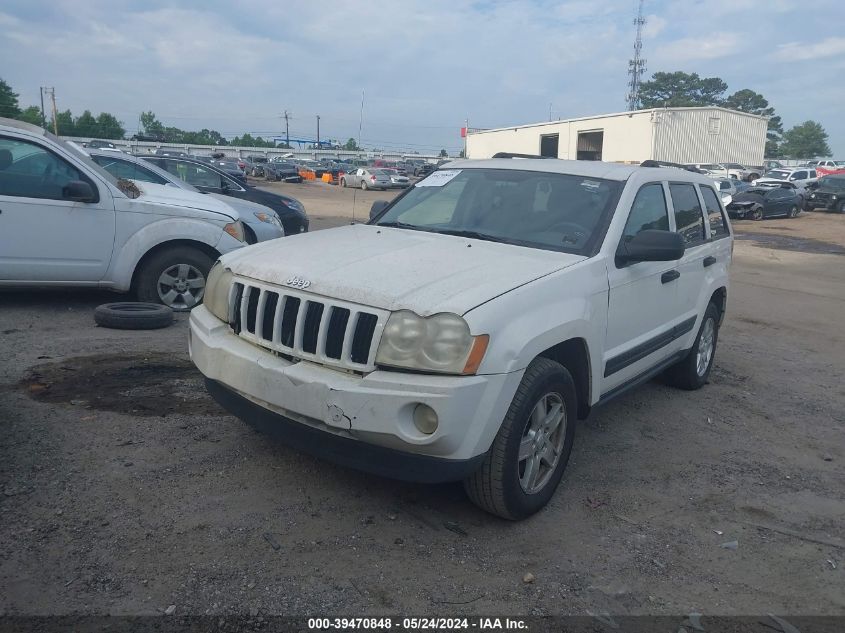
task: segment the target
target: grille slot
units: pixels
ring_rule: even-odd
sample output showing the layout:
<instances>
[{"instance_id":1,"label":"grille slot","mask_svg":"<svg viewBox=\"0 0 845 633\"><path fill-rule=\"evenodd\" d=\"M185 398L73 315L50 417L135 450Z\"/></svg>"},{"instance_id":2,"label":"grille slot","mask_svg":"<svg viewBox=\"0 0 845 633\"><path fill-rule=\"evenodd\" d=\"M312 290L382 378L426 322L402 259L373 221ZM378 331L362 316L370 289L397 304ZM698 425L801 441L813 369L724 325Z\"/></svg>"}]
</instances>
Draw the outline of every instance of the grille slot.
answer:
<instances>
[{"instance_id":1,"label":"grille slot","mask_svg":"<svg viewBox=\"0 0 845 633\"><path fill-rule=\"evenodd\" d=\"M231 296L230 326L236 334L258 345L272 349L286 358L297 358L359 371L374 370L375 343L386 318L386 312L371 309L363 310L352 304L332 299L326 299L305 293L272 290L265 286L235 282Z\"/></svg>"}]
</instances>

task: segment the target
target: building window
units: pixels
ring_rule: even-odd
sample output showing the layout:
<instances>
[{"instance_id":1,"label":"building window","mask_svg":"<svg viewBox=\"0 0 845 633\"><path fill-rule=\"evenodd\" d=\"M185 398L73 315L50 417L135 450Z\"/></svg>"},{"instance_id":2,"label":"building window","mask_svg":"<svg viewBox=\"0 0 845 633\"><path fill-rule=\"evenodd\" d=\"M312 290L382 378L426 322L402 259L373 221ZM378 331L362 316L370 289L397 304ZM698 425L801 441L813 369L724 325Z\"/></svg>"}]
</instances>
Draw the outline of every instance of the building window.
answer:
<instances>
[{"instance_id":1,"label":"building window","mask_svg":"<svg viewBox=\"0 0 845 633\"><path fill-rule=\"evenodd\" d=\"M721 121L720 117L709 117L708 122L708 133L716 135L720 133L721 125Z\"/></svg>"}]
</instances>

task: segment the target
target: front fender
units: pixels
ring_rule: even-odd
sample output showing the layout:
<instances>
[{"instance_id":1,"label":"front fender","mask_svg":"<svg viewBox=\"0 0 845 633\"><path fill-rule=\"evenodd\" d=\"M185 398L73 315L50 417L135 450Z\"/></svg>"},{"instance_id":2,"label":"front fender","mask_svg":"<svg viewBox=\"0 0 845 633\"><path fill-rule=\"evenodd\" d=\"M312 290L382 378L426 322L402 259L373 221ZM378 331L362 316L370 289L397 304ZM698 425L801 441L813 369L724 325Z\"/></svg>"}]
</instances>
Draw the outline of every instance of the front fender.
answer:
<instances>
[{"instance_id":1,"label":"front fender","mask_svg":"<svg viewBox=\"0 0 845 633\"><path fill-rule=\"evenodd\" d=\"M107 277L117 290L129 290L135 269L143 256L153 248L167 242L178 240L198 242L218 250L217 247L223 235L227 235L223 230L224 222L178 217L164 217L139 227L119 227L118 231L124 230L125 239L115 243L115 253Z\"/></svg>"},{"instance_id":2,"label":"front fender","mask_svg":"<svg viewBox=\"0 0 845 633\"><path fill-rule=\"evenodd\" d=\"M587 342L592 386L600 384L601 357L607 322L608 283L605 265L597 258L593 258L524 285L470 311L465 316L473 334L489 334L490 340L487 352L479 368L479 374L506 373L524 370L532 360L549 348L571 339L580 338ZM596 399L591 392L590 405Z\"/></svg>"}]
</instances>

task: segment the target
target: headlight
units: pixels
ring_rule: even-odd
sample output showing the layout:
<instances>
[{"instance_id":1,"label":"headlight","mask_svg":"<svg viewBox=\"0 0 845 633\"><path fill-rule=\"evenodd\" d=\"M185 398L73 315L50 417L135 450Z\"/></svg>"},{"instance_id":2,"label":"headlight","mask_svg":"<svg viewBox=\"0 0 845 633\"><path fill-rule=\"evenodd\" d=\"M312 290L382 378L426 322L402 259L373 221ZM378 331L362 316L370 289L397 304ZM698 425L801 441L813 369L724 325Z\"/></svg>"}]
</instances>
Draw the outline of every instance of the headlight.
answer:
<instances>
[{"instance_id":1,"label":"headlight","mask_svg":"<svg viewBox=\"0 0 845 633\"><path fill-rule=\"evenodd\" d=\"M810 196L810 198L815 198L816 196L815 192L814 194L813 192Z\"/></svg>"},{"instance_id":2,"label":"headlight","mask_svg":"<svg viewBox=\"0 0 845 633\"><path fill-rule=\"evenodd\" d=\"M223 265L218 261L213 266L208 275L205 288L204 297L204 304L209 311L217 318L224 322L228 322L229 304L229 295L233 276L230 270L224 269Z\"/></svg>"},{"instance_id":3,"label":"headlight","mask_svg":"<svg viewBox=\"0 0 845 633\"><path fill-rule=\"evenodd\" d=\"M831 194L831 200L837 200L837 195L833 194L832 196Z\"/></svg>"},{"instance_id":4,"label":"headlight","mask_svg":"<svg viewBox=\"0 0 845 633\"><path fill-rule=\"evenodd\" d=\"M235 221L237 222L230 223L224 226L224 231L239 241L244 242L245 240L245 236L242 221Z\"/></svg>"},{"instance_id":5,"label":"headlight","mask_svg":"<svg viewBox=\"0 0 845 633\"><path fill-rule=\"evenodd\" d=\"M288 199L290 200L286 200L286 205L290 208L305 213L305 209L303 204L297 200L293 199Z\"/></svg>"},{"instance_id":6,"label":"headlight","mask_svg":"<svg viewBox=\"0 0 845 633\"><path fill-rule=\"evenodd\" d=\"M405 309L391 314L384 329L376 357L376 364L403 368L453 374L472 374L476 372L486 350L489 336L472 336L465 320L456 314L442 313L425 318Z\"/></svg>"},{"instance_id":7,"label":"headlight","mask_svg":"<svg viewBox=\"0 0 845 633\"><path fill-rule=\"evenodd\" d=\"M260 221L266 223L271 224L277 227L281 228L281 223L277 216L273 213L254 212L254 216Z\"/></svg>"}]
</instances>

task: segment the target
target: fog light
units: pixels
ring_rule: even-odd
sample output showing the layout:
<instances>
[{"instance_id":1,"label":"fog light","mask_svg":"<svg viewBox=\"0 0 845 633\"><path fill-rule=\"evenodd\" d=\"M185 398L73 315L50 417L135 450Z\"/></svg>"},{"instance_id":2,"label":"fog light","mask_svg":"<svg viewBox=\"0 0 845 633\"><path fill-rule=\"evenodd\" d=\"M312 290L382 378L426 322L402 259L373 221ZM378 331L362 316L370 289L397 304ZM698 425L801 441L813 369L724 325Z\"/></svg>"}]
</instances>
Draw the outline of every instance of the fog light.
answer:
<instances>
[{"instance_id":1,"label":"fog light","mask_svg":"<svg viewBox=\"0 0 845 633\"><path fill-rule=\"evenodd\" d=\"M432 408L425 404L420 403L414 408L413 419L415 425L419 431L427 435L433 434L437 430L438 424L438 417L436 413Z\"/></svg>"}]
</instances>

